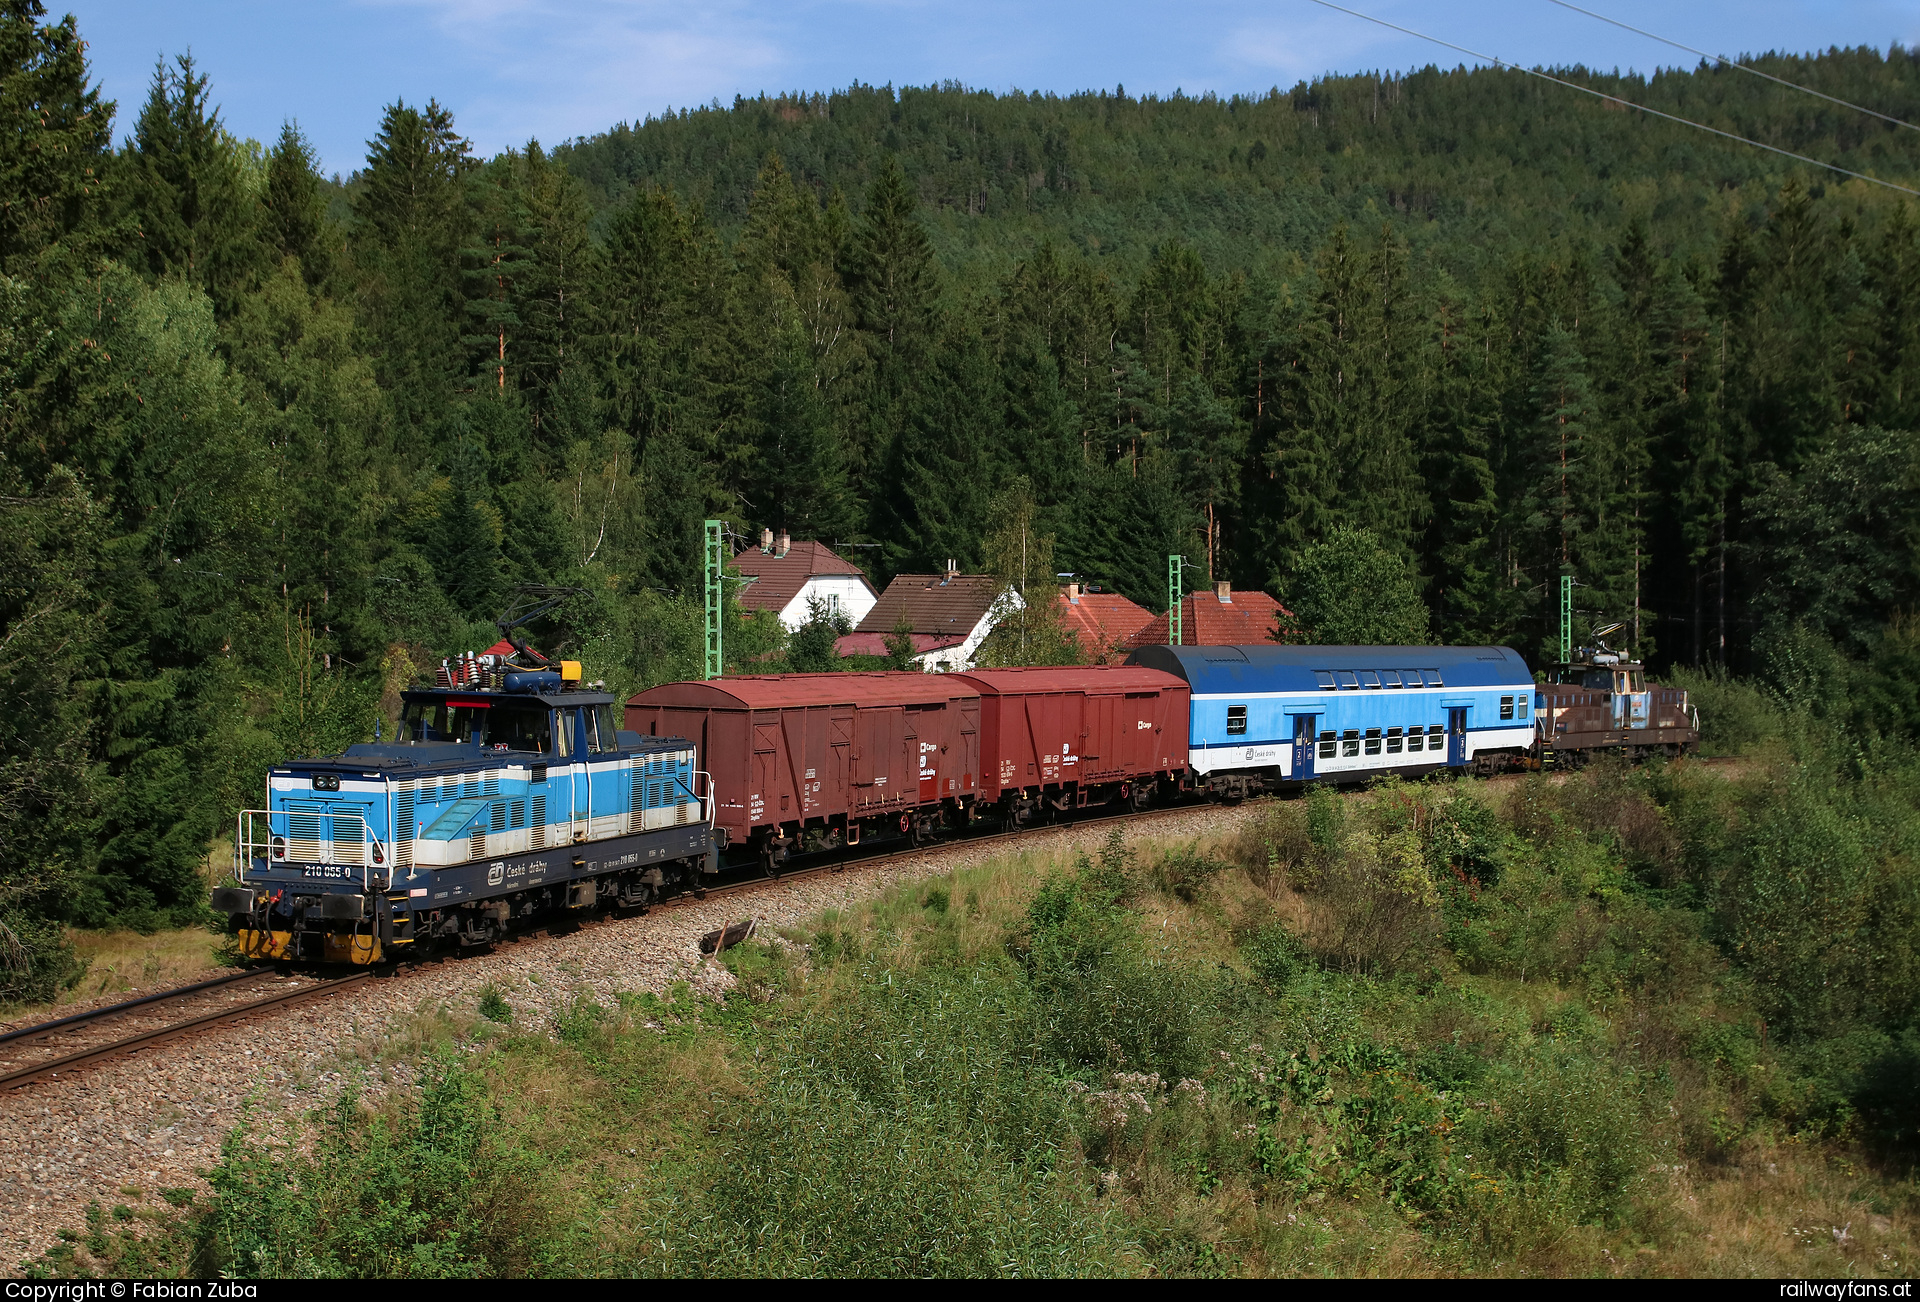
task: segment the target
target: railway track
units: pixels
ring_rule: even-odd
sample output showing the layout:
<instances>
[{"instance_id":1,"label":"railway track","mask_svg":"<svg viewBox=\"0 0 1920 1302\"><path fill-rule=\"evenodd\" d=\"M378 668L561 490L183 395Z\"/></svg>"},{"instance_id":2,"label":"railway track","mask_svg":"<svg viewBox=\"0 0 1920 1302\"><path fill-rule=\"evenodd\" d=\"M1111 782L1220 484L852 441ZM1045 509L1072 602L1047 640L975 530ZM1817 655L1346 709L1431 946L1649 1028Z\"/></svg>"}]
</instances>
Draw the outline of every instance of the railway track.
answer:
<instances>
[{"instance_id":1,"label":"railway track","mask_svg":"<svg viewBox=\"0 0 1920 1302\"><path fill-rule=\"evenodd\" d=\"M268 969L251 969L0 1034L0 1090L16 1089L35 1082L58 1080L107 1061L149 1050L167 1042L313 998L327 996L372 978L365 970L329 980Z\"/></svg>"}]
</instances>

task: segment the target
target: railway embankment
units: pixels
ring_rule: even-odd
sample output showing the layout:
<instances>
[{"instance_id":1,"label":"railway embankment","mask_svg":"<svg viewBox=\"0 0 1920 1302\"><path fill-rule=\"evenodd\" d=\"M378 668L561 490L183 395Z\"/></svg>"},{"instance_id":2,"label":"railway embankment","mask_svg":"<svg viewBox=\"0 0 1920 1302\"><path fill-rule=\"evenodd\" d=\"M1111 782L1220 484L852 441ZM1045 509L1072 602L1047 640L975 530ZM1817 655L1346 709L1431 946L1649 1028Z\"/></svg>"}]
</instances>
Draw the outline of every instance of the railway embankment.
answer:
<instances>
[{"instance_id":1,"label":"railway embankment","mask_svg":"<svg viewBox=\"0 0 1920 1302\"><path fill-rule=\"evenodd\" d=\"M257 1113L202 1121L218 1151L166 1206L76 1191L58 1218L69 1235L37 1269L160 1273L238 1269L267 1274L1404 1274L1910 1276L1920 1225L1913 1171L1914 824L1911 774L1805 762L1740 769L1692 763L1481 783L1389 783L1365 793L1182 811L1132 827L1094 824L779 883L450 965L473 979L349 1016L349 995L305 1039L327 1056ZM751 940L702 961L699 937L746 915L761 920Z\"/></svg>"}]
</instances>

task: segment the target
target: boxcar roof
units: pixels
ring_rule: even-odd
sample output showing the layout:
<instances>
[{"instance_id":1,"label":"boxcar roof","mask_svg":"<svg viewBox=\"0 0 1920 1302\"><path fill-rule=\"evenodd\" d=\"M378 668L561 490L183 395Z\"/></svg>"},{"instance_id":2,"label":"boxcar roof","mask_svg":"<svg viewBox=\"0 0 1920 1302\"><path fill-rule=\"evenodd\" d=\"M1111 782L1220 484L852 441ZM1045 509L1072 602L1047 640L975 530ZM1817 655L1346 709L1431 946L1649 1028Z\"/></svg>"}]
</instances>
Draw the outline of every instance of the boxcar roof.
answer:
<instances>
[{"instance_id":1,"label":"boxcar roof","mask_svg":"<svg viewBox=\"0 0 1920 1302\"><path fill-rule=\"evenodd\" d=\"M945 703L954 699L978 696L978 688L954 675L939 675L907 671L879 671L867 673L834 673L751 676L729 676L716 680L669 683L636 694L627 702L631 706L664 706L688 708L778 709L791 707L844 705L881 706Z\"/></svg>"},{"instance_id":2,"label":"boxcar roof","mask_svg":"<svg viewBox=\"0 0 1920 1302\"><path fill-rule=\"evenodd\" d=\"M971 670L949 675L975 684L983 695L1031 692L1072 691L1093 693L1163 691L1186 684L1160 669L1129 665L1111 666L1023 667Z\"/></svg>"},{"instance_id":3,"label":"boxcar roof","mask_svg":"<svg viewBox=\"0 0 1920 1302\"><path fill-rule=\"evenodd\" d=\"M1532 687L1532 677L1522 657L1508 647L1254 645L1234 646L1148 646L1131 653L1127 664L1161 669L1186 679L1197 695L1279 692L1331 692L1316 679L1314 670L1439 669L1446 688Z\"/></svg>"}]
</instances>

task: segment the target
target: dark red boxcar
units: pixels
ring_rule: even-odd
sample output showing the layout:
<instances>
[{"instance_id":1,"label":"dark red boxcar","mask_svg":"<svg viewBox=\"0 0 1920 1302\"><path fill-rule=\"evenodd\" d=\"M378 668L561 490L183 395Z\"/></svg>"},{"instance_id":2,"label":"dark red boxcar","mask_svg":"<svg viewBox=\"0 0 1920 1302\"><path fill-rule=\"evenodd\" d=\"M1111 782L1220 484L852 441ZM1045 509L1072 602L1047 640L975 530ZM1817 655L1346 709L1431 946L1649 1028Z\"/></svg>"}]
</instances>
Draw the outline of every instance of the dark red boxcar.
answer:
<instances>
[{"instance_id":1,"label":"dark red boxcar","mask_svg":"<svg viewBox=\"0 0 1920 1302\"><path fill-rule=\"evenodd\" d=\"M903 672L746 676L666 684L637 694L628 701L625 728L645 734L692 738L713 784L717 823L733 845L752 841L761 853L781 857L792 847L838 843L850 827L907 817L907 825L932 830L927 816L973 797L979 780L979 698L975 686L954 676Z\"/></svg>"},{"instance_id":2,"label":"dark red boxcar","mask_svg":"<svg viewBox=\"0 0 1920 1302\"><path fill-rule=\"evenodd\" d=\"M986 669L948 675L976 686L981 695L981 777L978 798L983 802L1046 797L1059 808L1109 801L1119 790L1183 771L1187 764L1190 688L1184 680L1162 671L1132 666L1079 666L1064 668Z\"/></svg>"}]
</instances>

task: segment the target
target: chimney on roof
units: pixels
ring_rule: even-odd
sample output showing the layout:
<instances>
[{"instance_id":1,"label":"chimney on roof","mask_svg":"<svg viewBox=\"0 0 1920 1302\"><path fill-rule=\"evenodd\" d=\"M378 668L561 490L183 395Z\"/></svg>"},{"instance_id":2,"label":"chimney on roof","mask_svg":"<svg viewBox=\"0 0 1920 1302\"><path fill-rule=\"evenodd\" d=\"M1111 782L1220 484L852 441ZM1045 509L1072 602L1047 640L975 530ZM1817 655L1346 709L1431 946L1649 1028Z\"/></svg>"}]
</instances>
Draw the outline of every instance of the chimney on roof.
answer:
<instances>
[{"instance_id":1,"label":"chimney on roof","mask_svg":"<svg viewBox=\"0 0 1920 1302\"><path fill-rule=\"evenodd\" d=\"M955 559L949 557L946 564L946 582L950 583L959 574L959 568Z\"/></svg>"},{"instance_id":2,"label":"chimney on roof","mask_svg":"<svg viewBox=\"0 0 1920 1302\"><path fill-rule=\"evenodd\" d=\"M1215 585L1216 599L1223 604L1232 604L1232 599L1230 581L1218 581Z\"/></svg>"},{"instance_id":3,"label":"chimney on roof","mask_svg":"<svg viewBox=\"0 0 1920 1302\"><path fill-rule=\"evenodd\" d=\"M1070 603L1078 604L1081 593L1081 585L1077 582L1070 582L1067 586L1067 596Z\"/></svg>"},{"instance_id":4,"label":"chimney on roof","mask_svg":"<svg viewBox=\"0 0 1920 1302\"><path fill-rule=\"evenodd\" d=\"M784 557L790 549L791 541L787 530L783 527L774 538L773 547L773 555L777 558Z\"/></svg>"},{"instance_id":5,"label":"chimney on roof","mask_svg":"<svg viewBox=\"0 0 1920 1302\"><path fill-rule=\"evenodd\" d=\"M773 531L769 528L762 528L760 535L760 550L764 553L771 553L774 542Z\"/></svg>"}]
</instances>

